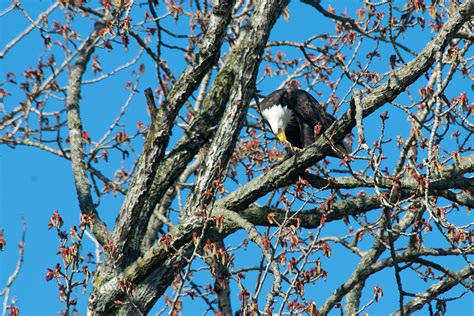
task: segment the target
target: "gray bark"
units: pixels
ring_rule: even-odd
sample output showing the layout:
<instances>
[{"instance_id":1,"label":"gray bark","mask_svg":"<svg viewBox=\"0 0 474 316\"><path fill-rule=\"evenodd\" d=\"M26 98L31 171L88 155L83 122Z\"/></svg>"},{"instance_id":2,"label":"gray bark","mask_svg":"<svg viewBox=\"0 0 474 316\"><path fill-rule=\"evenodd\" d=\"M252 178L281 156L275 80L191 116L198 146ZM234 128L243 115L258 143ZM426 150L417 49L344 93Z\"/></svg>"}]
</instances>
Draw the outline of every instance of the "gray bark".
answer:
<instances>
[{"instance_id":1,"label":"gray bark","mask_svg":"<svg viewBox=\"0 0 474 316\"><path fill-rule=\"evenodd\" d=\"M141 244L147 229L148 221L153 212L155 201L161 198L169 186L164 189L161 195L157 195L152 188L153 180L157 174L158 168L164 156L169 140L172 126L180 108L198 86L200 82L218 60L221 46L229 23L234 2L222 1L215 5L208 23L208 27L199 52L196 57L181 75L171 90L162 106L154 116L143 151L140 157L136 173L132 181L124 203L117 219L113 236L113 240L118 252L123 254L122 258L124 266L136 259L140 254Z\"/></svg>"},{"instance_id":2,"label":"gray bark","mask_svg":"<svg viewBox=\"0 0 474 316\"><path fill-rule=\"evenodd\" d=\"M87 174L87 168L84 159L83 132L79 103L82 84L81 83L82 77L86 69L86 65L90 59L95 47L95 45L99 37L98 32L101 25L97 24L95 29L89 37L83 44L79 51L78 57L69 75L66 103L66 108L68 116L68 121L69 135L71 147L70 156L76 190L81 211L84 214L92 214L94 218L94 223L92 227L95 236L100 243L104 244L109 233L105 225L101 220L96 210L92 199L91 190L91 184Z\"/></svg>"},{"instance_id":3,"label":"gray bark","mask_svg":"<svg viewBox=\"0 0 474 316\"><path fill-rule=\"evenodd\" d=\"M180 224L173 234L177 239L171 247L179 250L174 254L162 253L161 245L156 245L140 257L138 257L141 242L154 206L170 186L173 178L177 177L193 156L193 149L197 151L202 146L202 142L195 142L193 137L209 140L206 125L219 118L224 109L231 90L235 88L233 102L227 111L226 117L233 119L229 121L223 120L217 133L231 133L224 151L216 153L222 156L221 161L225 164L235 143L250 98L254 92L255 79L263 50L271 29L288 1L278 1L272 0L259 3L246 31L232 51L228 61L218 75L211 91L204 102L202 113L193 123L189 133L171 152L160 165L161 151L156 148L161 146L149 137L140 160L138 169L117 222L114 237L118 252L123 254L123 273L110 266L99 269L89 303L88 314L97 315L113 313L124 314L146 313L172 282L177 266L183 266L186 258L192 254L192 244L189 243L192 231L199 231L203 219L192 217ZM119 289L120 280L130 280L136 285L132 295L121 293ZM114 303L118 298L128 302L124 305L118 306ZM152 126L151 135L161 132ZM160 168L166 168L171 173L159 172ZM146 195L146 187L150 187L150 194ZM235 79L244 80L238 83ZM199 81L193 81L197 85ZM154 256L158 251L158 257ZM173 89L168 96L172 95ZM158 121L156 116L154 122Z\"/></svg>"},{"instance_id":4,"label":"gray bark","mask_svg":"<svg viewBox=\"0 0 474 316\"><path fill-rule=\"evenodd\" d=\"M471 266L467 266L455 274L455 278L449 277L428 288L425 292L420 293L413 299L409 302L403 306L403 315L410 315L420 309L426 304L432 301L436 297L441 294L446 292L460 283L456 279L460 278L464 279L474 275L474 268ZM390 315L397 316L402 315L400 310Z\"/></svg>"},{"instance_id":5,"label":"gray bark","mask_svg":"<svg viewBox=\"0 0 474 316\"><path fill-rule=\"evenodd\" d=\"M193 69L192 73L185 71L171 91L164 105L156 114L139 165L116 224L113 239L121 256L117 267L113 261L101 267L97 273L87 312L92 315L147 313L180 271L194 251L192 240L193 233L201 233L205 228L205 238L211 241L221 241L224 237L238 229L245 228L257 244L262 240L253 225L269 225L262 218L265 209L249 208L250 204L273 190L290 184L309 167L323 158L330 149L330 143L338 143L355 125L355 111L353 106L339 119L313 144L227 196L215 202L204 197L204 192L210 189L212 181L222 176L236 142L249 101L254 92L255 78L266 41L275 22L288 1L267 0L258 3L245 31L238 40L226 62L219 72L201 110L195 118L189 131L166 156L164 152L169 140L169 132L177 112L211 67L218 52L208 47L207 59ZM436 52L444 50L450 40L463 24L471 18L474 10L474 1L466 1L450 18L433 40L408 64L393 72L388 81L370 92L361 100L362 117L366 117L395 98L422 75L434 62ZM186 215L170 234L170 246L157 243L147 250L142 247L142 242L152 211L201 147L209 142L209 152L185 210ZM326 302L321 309L322 314L328 313L348 292L361 284L372 274L390 264L376 266L382 261L377 261L386 248L384 243L377 241L372 249L363 255L357 268L351 276ZM472 181L462 176L473 168L471 159L467 159L465 167L455 166L441 174L432 176L448 181L452 170L457 176L456 183L460 188L472 185ZM373 196L364 201L357 198L328 215L332 221L348 213L351 203L362 203L360 213L380 206ZM223 229L215 230L204 217L194 216L193 211L202 206L213 215L224 215L225 220ZM213 15L222 28L216 26L220 33L209 40L202 50L212 43L219 47L228 21L229 7L224 15L220 10ZM394 230L395 235L405 230L413 221L414 214L409 212ZM318 227L322 215L302 212L302 216L308 216L307 226ZM125 280L135 285L132 293L122 293L119 284ZM442 190L447 188L437 182L430 186L430 190ZM412 189L416 184L407 178L403 185ZM324 182L328 179L312 178L316 182ZM383 230L377 238L383 241ZM271 254L266 254L267 260L271 262ZM394 183L386 183L385 187L390 188Z\"/></svg>"}]
</instances>

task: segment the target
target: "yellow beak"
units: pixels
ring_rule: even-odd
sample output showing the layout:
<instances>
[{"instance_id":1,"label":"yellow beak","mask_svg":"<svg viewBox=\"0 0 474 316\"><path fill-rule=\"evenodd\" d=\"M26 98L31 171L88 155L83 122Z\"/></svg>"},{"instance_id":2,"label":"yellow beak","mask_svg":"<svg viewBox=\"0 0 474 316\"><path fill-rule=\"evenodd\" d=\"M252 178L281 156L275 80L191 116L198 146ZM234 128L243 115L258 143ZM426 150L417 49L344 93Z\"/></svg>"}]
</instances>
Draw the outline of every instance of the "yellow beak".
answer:
<instances>
[{"instance_id":1,"label":"yellow beak","mask_svg":"<svg viewBox=\"0 0 474 316\"><path fill-rule=\"evenodd\" d=\"M280 131L277 135L278 139L282 142L287 142L287 140L286 135L284 130L280 130Z\"/></svg>"}]
</instances>

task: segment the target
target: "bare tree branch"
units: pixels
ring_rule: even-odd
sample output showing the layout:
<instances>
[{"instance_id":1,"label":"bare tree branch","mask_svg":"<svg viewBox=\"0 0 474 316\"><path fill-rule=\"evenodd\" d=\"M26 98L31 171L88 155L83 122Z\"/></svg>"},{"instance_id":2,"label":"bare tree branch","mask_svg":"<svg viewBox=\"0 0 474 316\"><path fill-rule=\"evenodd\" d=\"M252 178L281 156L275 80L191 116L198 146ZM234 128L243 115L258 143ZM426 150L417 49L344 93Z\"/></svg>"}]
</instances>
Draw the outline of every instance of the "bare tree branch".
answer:
<instances>
[{"instance_id":1,"label":"bare tree branch","mask_svg":"<svg viewBox=\"0 0 474 316\"><path fill-rule=\"evenodd\" d=\"M99 29L102 24L97 24L94 30L79 50L79 55L69 75L66 105L68 116L68 125L71 148L70 155L71 161L79 204L82 214L94 214L94 222L92 230L98 241L102 244L106 243L109 235L109 233L105 225L101 220L94 206L91 193L91 185L87 173L87 168L84 161L83 132L79 103L82 77L86 69L87 64L94 50L94 48L99 38Z\"/></svg>"},{"instance_id":2,"label":"bare tree branch","mask_svg":"<svg viewBox=\"0 0 474 316\"><path fill-rule=\"evenodd\" d=\"M404 314L410 314L416 311L421 309L424 305L437 298L436 297L440 294L444 293L452 288L458 284L457 279L461 278L462 279L468 278L468 277L473 275L474 271L473 267L467 266L455 273L455 278L449 277L442 281L430 287L424 292L417 294L415 298L411 301L404 305L403 310ZM401 315L401 311L397 311L391 315Z\"/></svg>"}]
</instances>

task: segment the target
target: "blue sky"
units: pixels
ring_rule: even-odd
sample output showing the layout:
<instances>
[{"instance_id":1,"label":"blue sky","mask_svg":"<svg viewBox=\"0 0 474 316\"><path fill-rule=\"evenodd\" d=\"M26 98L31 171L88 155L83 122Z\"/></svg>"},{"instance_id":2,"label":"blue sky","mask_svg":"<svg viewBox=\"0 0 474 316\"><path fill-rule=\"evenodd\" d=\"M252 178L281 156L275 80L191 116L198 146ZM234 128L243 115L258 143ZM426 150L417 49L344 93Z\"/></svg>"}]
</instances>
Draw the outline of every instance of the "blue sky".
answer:
<instances>
[{"instance_id":1,"label":"blue sky","mask_svg":"<svg viewBox=\"0 0 474 316\"><path fill-rule=\"evenodd\" d=\"M65 221L64 227L69 227L78 223L80 213L77 203L70 164L65 160L34 148L0 146L0 228L4 228L7 247L0 255L0 289L5 283L17 261L17 245L20 239L23 216L27 224L25 258L22 270L12 289L12 293L23 315L52 315L63 307L59 300L57 288L53 282L45 283L46 269L52 267L61 259L56 254L58 241L54 232L47 229L49 219L54 210L59 210ZM123 87L130 78L130 70L125 70L126 75L114 77L99 88L92 85L84 87L81 109L85 129L89 131L93 139L99 138L113 121L129 92ZM271 39L303 40L315 33L335 30L333 24L327 19L313 12L311 8L298 2L292 2L289 8L291 17L289 23L281 18L275 27ZM356 257L334 245L331 259L322 257L323 264L330 267L328 281L309 289L317 302L322 303L327 296L334 291L336 285L348 277L356 263ZM14 71L19 78L23 70L36 64L38 56L46 52L37 32L33 32L10 52L5 59L0 60L0 77L8 71ZM371 315L384 315L398 307L398 297L392 268L387 270L368 280L362 302L367 302L372 298L371 289L376 285L382 286L385 294L380 303L374 305L368 310ZM137 121L149 122L142 90L149 86L156 88L154 68L149 59L143 58L147 69L140 81L140 93L136 94L123 121L128 130L133 130ZM20 12L0 18L0 49L27 26L27 22ZM102 198L100 210L101 217L112 226L123 198L110 195ZM409 135L409 125L404 116L392 107L388 108L391 117L388 136ZM120 48L106 58L101 58L102 68L106 71L132 58L138 50L132 46L126 53ZM428 31L407 34L404 43L418 52L433 35ZM472 304L466 296L462 301L448 303L448 315L466 315L473 312ZM380 119L377 114L366 121L369 143L378 137ZM393 52L387 46L380 49L383 59L375 61L375 69L382 72L387 70L388 58ZM252 244L246 252L239 255L236 260L242 264L255 262L257 248ZM38 1L33 5L24 6L34 18L54 1ZM186 65L182 59L172 57L173 53L164 51L165 57L169 59L175 75ZM352 0L341 0L333 4L340 13L345 7L352 16L357 7ZM411 282L414 276L404 272L403 276L408 291L421 290L429 285ZM333 223L324 228L323 235L330 235L348 229L344 225ZM282 79L277 77L258 87L265 93L275 88ZM22 99L15 94L4 104L9 109ZM83 311L88 297L79 295L79 309ZM80 34L87 34L93 25L79 25ZM240 232L229 239L230 243L241 240L246 235ZM464 83L451 89L453 96L465 87ZM427 81L422 78L411 92L415 92ZM103 163L98 165L111 174L114 169ZM386 151L390 155L396 155L397 151L394 145ZM338 91L342 96L347 90L347 85L341 85ZM112 157L112 165L122 163L120 158ZM457 262L450 261L449 265L454 268L462 266ZM253 289L251 278L247 277L248 288ZM193 310L185 308L185 315L193 315ZM440 239L432 239L433 244L442 243ZM5 2L0 5L0 11L8 6ZM238 291L232 286L233 296L237 296ZM61 16L57 14L50 17L51 21ZM287 56L298 52L288 50ZM93 78L93 74L88 72L86 78ZM133 159L128 159L124 164L129 165ZM234 311L239 304L235 298ZM86 249L93 249L87 241ZM173 141L180 136L175 133ZM195 301L198 307L204 307ZM135 144L140 145L139 139Z\"/></svg>"}]
</instances>

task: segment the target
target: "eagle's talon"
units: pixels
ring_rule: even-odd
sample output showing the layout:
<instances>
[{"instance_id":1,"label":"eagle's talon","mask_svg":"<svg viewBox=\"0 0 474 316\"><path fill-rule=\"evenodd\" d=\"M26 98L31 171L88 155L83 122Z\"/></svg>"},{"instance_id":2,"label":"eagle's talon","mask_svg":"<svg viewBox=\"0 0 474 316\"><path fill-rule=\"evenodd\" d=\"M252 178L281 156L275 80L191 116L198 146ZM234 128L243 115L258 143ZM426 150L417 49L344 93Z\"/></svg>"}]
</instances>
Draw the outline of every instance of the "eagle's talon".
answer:
<instances>
[{"instance_id":1,"label":"eagle's talon","mask_svg":"<svg viewBox=\"0 0 474 316\"><path fill-rule=\"evenodd\" d=\"M298 153L302 152L304 150L298 147L292 146L291 145L290 143L290 147L293 152Z\"/></svg>"},{"instance_id":2,"label":"eagle's talon","mask_svg":"<svg viewBox=\"0 0 474 316\"><path fill-rule=\"evenodd\" d=\"M285 140L286 141L282 141L282 143L287 150L291 153L298 153L303 151L304 150L291 144L289 141Z\"/></svg>"}]
</instances>

